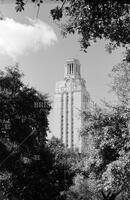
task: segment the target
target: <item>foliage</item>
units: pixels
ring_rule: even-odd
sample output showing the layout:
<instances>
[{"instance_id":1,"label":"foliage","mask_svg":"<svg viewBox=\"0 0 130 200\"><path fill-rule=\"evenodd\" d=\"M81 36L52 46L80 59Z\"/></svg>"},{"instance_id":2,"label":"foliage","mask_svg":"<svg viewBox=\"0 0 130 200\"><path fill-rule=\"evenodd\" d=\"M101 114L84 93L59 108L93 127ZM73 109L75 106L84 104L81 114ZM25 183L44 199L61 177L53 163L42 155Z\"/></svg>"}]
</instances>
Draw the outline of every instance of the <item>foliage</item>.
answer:
<instances>
[{"instance_id":1,"label":"foliage","mask_svg":"<svg viewBox=\"0 0 130 200\"><path fill-rule=\"evenodd\" d=\"M73 187L72 185L68 194L68 199L80 199L82 195L82 199L96 199L113 200L117 198L121 198L130 199L130 189L130 142L129 121L130 112L127 108L121 107L117 107L112 109L111 108L111 112L105 111L101 109L96 108L93 112L86 112L86 124L82 132L86 140L85 144L89 145L89 139L93 140L93 144L90 140L90 145L87 149L86 160L84 164L84 173L85 174L81 173L75 178L79 178L77 182L75 181Z\"/></svg>"},{"instance_id":2,"label":"foliage","mask_svg":"<svg viewBox=\"0 0 130 200\"><path fill-rule=\"evenodd\" d=\"M18 12L21 11L19 12L23 11L25 6L28 2L29 1L21 0L16 0L16 7L15 7L17 12ZM32 3L36 3L34 4L37 5L39 8L40 6L43 2L43 0L31 0Z\"/></svg>"},{"instance_id":3,"label":"foliage","mask_svg":"<svg viewBox=\"0 0 130 200\"><path fill-rule=\"evenodd\" d=\"M116 94L120 101L124 104L128 106L130 106L130 60L129 58L130 54L130 50L129 50L126 57L122 62L117 65L113 67L112 72L110 75L110 76L112 79L113 80L111 84L112 89Z\"/></svg>"},{"instance_id":4,"label":"foliage","mask_svg":"<svg viewBox=\"0 0 130 200\"><path fill-rule=\"evenodd\" d=\"M75 174L73 167L76 156L71 159L71 153L67 153L62 143L56 139L53 139L47 143L46 136L48 128L48 121L47 117L51 108L50 104L46 95L43 95L34 89L27 86L22 82L22 78L23 74L19 71L18 66L6 68L5 72L1 71L0 74L0 145L0 186L6 200L14 198L25 200L41 199L52 200L63 199L65 196L65 191L69 188L72 183L72 179Z\"/></svg>"},{"instance_id":5,"label":"foliage","mask_svg":"<svg viewBox=\"0 0 130 200\"><path fill-rule=\"evenodd\" d=\"M91 41L96 41L96 39L103 39L101 38L109 39L111 45L127 45L129 44L130 36L129 38L130 32L130 14L129 5L130 5L129 1L125 0L121 1L117 0L112 1L110 0L105 1L101 0L99 1L91 0L67 0L63 1L61 0L62 4L62 7L58 6L52 10L51 9L51 14L54 20L61 20L65 15L66 19L63 23L61 27L62 27L62 31L64 35L78 33L80 37L81 48L82 47L85 51L91 43Z\"/></svg>"},{"instance_id":6,"label":"foliage","mask_svg":"<svg viewBox=\"0 0 130 200\"><path fill-rule=\"evenodd\" d=\"M108 49L112 49L121 45L128 46L130 39L130 25L129 27L130 21L130 4L129 0L113 0L115 1L109 0L104 1L102 0L65 0L57 0L58 4L55 8L50 11L52 16L53 20L61 21L61 28L63 35L78 33L80 37L80 41L81 47L85 52L91 44L91 40L95 42L98 39L107 39L110 41ZM24 0L16 0L16 11L23 11L26 4L28 2ZM34 3L39 7L44 2L41 0L30 0ZM55 3L57 2L54 0L50 0Z\"/></svg>"},{"instance_id":7,"label":"foliage","mask_svg":"<svg viewBox=\"0 0 130 200\"><path fill-rule=\"evenodd\" d=\"M1 189L4 193L6 199L12 199L12 197L16 197L18 199L52 199L52 195L54 195L50 193L51 184L50 186L50 179L51 179L49 174L52 169L52 157L50 152L46 146L46 135L48 128L48 121L47 117L49 113L51 107L46 95L42 95L37 91L24 85L21 79L22 75L17 66L13 68L7 68L5 72L1 71L0 74L0 140L0 181Z\"/></svg>"},{"instance_id":8,"label":"foliage","mask_svg":"<svg viewBox=\"0 0 130 200\"><path fill-rule=\"evenodd\" d=\"M51 173L52 180L55 184L55 188L53 190L57 191L57 198L62 200L66 198L66 192L72 184L74 182L72 182L75 175L79 169L80 168L78 165L81 160L81 156L78 153L71 150L65 148L63 143L61 143L61 141L54 137L48 142L48 146L54 157L53 164L53 169Z\"/></svg>"}]
</instances>

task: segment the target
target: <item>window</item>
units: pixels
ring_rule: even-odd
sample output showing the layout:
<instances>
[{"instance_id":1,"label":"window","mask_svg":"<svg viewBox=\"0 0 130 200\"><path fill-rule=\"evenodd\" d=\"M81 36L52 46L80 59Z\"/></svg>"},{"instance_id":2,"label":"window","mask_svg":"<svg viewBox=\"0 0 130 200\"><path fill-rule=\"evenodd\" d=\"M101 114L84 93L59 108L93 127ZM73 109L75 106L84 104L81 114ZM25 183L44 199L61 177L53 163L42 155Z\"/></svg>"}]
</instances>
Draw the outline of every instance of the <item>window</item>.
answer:
<instances>
[{"instance_id":1,"label":"window","mask_svg":"<svg viewBox=\"0 0 130 200\"><path fill-rule=\"evenodd\" d=\"M71 64L67 64L67 74L71 74Z\"/></svg>"},{"instance_id":2,"label":"window","mask_svg":"<svg viewBox=\"0 0 130 200\"><path fill-rule=\"evenodd\" d=\"M69 69L71 75L71 64L69 64L69 67L70 71Z\"/></svg>"},{"instance_id":3,"label":"window","mask_svg":"<svg viewBox=\"0 0 130 200\"><path fill-rule=\"evenodd\" d=\"M70 72L70 66L71 65L67 64L67 74L71 73Z\"/></svg>"},{"instance_id":4,"label":"window","mask_svg":"<svg viewBox=\"0 0 130 200\"><path fill-rule=\"evenodd\" d=\"M78 67L76 63L76 72L78 72Z\"/></svg>"},{"instance_id":5,"label":"window","mask_svg":"<svg viewBox=\"0 0 130 200\"><path fill-rule=\"evenodd\" d=\"M73 62L72 64L72 75L73 73Z\"/></svg>"}]
</instances>

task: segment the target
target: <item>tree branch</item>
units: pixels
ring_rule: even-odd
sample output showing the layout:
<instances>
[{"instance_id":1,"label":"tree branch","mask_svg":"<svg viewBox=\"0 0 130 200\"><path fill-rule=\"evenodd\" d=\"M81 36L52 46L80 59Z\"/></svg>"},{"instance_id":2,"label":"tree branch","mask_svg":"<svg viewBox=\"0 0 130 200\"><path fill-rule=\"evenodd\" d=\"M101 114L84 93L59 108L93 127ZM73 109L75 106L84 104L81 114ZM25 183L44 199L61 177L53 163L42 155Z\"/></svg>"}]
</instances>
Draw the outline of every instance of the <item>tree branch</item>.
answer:
<instances>
[{"instance_id":1,"label":"tree branch","mask_svg":"<svg viewBox=\"0 0 130 200\"><path fill-rule=\"evenodd\" d=\"M106 199L106 196L104 192L102 191L101 191L103 198Z\"/></svg>"}]
</instances>

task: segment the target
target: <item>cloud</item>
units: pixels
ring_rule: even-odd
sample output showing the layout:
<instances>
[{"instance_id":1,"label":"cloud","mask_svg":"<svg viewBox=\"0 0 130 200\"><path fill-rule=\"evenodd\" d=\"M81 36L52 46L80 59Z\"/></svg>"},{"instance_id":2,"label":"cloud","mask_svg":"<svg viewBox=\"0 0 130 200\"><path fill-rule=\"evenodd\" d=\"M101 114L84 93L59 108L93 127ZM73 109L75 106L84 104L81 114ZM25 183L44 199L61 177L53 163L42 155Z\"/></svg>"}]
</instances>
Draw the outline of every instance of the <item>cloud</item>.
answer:
<instances>
[{"instance_id":1,"label":"cloud","mask_svg":"<svg viewBox=\"0 0 130 200\"><path fill-rule=\"evenodd\" d=\"M51 27L42 21L40 20L33 20L29 19L29 24L23 24L15 21L14 19L10 18L5 18L4 20L0 20L0 54L8 55L9 56L16 60L18 59L16 58L22 55L27 54L33 51L38 51L40 48L44 47L44 48L48 47L53 44L57 41L57 39L56 35Z\"/></svg>"}]
</instances>

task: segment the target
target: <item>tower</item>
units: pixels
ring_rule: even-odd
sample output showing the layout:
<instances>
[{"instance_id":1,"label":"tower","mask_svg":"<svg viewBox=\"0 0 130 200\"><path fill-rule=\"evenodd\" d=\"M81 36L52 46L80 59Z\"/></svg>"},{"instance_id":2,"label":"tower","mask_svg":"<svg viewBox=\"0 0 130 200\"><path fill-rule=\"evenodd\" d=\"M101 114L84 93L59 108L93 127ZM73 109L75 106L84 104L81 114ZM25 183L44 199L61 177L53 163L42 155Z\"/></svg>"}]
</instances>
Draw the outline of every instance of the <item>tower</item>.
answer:
<instances>
[{"instance_id":1,"label":"tower","mask_svg":"<svg viewBox=\"0 0 130 200\"><path fill-rule=\"evenodd\" d=\"M64 80L62 81L57 82L56 85L54 99L54 135L60 138L63 143L64 143L66 147L74 149L78 148L79 150L81 147L81 143L80 130L83 124L83 120L81 116L81 112L87 108L87 105L89 101L89 95L86 89L86 84L85 80L81 78L80 68L81 68L79 61L76 59L71 59L66 62L64 77Z\"/></svg>"}]
</instances>

